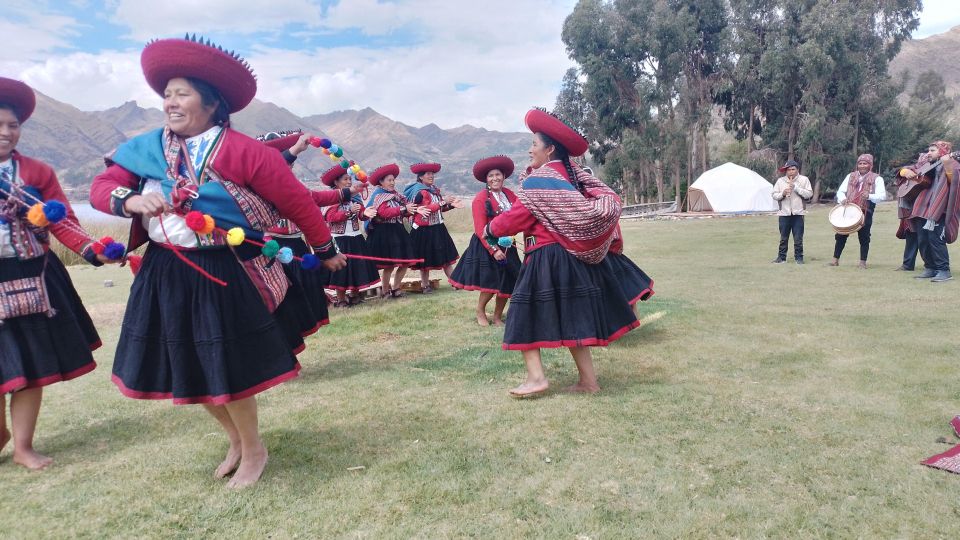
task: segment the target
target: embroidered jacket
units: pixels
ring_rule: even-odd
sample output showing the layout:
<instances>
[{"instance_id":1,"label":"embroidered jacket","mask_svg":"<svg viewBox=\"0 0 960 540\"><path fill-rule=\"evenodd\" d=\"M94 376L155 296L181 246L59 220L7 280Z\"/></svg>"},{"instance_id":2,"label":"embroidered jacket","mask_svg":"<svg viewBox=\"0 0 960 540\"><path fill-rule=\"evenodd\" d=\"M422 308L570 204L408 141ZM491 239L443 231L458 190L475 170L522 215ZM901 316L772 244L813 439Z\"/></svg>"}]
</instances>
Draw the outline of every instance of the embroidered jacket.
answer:
<instances>
[{"instance_id":1,"label":"embroidered jacket","mask_svg":"<svg viewBox=\"0 0 960 540\"><path fill-rule=\"evenodd\" d=\"M53 169L43 162L23 155L15 150L12 155L16 173L15 185L29 186L38 190L43 201L56 200L64 204L67 211L66 217L57 223L42 227L34 227L24 216L9 223L11 244L18 259L31 259L42 255L49 250L49 233L53 234L62 244L72 251L81 255L86 261L95 266L101 265L92 249L94 241L80 225L69 202L66 198ZM25 200L32 205L35 201Z\"/></svg>"}]
</instances>

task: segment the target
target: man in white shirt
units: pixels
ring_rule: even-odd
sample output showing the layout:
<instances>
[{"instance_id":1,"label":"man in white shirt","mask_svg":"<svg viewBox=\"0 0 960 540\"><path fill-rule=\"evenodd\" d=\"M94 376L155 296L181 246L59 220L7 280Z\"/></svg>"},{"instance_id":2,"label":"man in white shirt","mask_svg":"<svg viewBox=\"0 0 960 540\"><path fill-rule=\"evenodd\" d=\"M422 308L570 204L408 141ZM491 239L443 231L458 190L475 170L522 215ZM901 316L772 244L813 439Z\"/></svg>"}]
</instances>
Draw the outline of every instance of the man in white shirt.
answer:
<instances>
[{"instance_id":1,"label":"man in white shirt","mask_svg":"<svg viewBox=\"0 0 960 540\"><path fill-rule=\"evenodd\" d=\"M838 204L848 203L857 205L864 213L864 223L862 228L857 232L860 245L860 258L858 268L866 269L873 215L876 204L886 199L886 192L883 178L872 171L873 163L873 157L870 153L858 156L856 170L846 176L837 191L836 197ZM839 266L839 260L849 235L836 234L834 256L828 266Z\"/></svg>"}]
</instances>

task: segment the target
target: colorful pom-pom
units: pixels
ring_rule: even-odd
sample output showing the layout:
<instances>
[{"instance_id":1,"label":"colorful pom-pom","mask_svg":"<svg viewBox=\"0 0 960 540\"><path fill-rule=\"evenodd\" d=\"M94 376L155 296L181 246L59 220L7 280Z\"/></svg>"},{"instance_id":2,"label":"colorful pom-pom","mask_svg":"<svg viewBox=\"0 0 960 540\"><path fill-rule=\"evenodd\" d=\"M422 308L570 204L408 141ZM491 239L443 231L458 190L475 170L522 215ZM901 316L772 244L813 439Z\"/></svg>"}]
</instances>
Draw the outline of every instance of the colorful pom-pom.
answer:
<instances>
[{"instance_id":1,"label":"colorful pom-pom","mask_svg":"<svg viewBox=\"0 0 960 540\"><path fill-rule=\"evenodd\" d=\"M499 246L506 248L512 247L513 243L513 238L511 237L500 237L497 242Z\"/></svg>"},{"instance_id":2,"label":"colorful pom-pom","mask_svg":"<svg viewBox=\"0 0 960 540\"><path fill-rule=\"evenodd\" d=\"M367 179L367 175L364 170L360 170L357 174L357 178L364 183Z\"/></svg>"},{"instance_id":3,"label":"colorful pom-pom","mask_svg":"<svg viewBox=\"0 0 960 540\"><path fill-rule=\"evenodd\" d=\"M360 169L359 165L354 164L353 166L352 164L351 170L355 173L357 173L361 170Z\"/></svg>"},{"instance_id":4,"label":"colorful pom-pom","mask_svg":"<svg viewBox=\"0 0 960 540\"><path fill-rule=\"evenodd\" d=\"M204 217L201 212L197 211L191 211L185 215L185 222L188 227L193 231L198 232L205 227L205 222Z\"/></svg>"},{"instance_id":5,"label":"colorful pom-pom","mask_svg":"<svg viewBox=\"0 0 960 540\"><path fill-rule=\"evenodd\" d=\"M302 256L301 267L305 270L311 270L315 268L319 265L319 259L314 255L309 253Z\"/></svg>"},{"instance_id":6,"label":"colorful pom-pom","mask_svg":"<svg viewBox=\"0 0 960 540\"><path fill-rule=\"evenodd\" d=\"M38 227L44 227L50 224L45 215L43 203L37 203L30 207L27 213L27 218L30 223Z\"/></svg>"},{"instance_id":7,"label":"colorful pom-pom","mask_svg":"<svg viewBox=\"0 0 960 540\"><path fill-rule=\"evenodd\" d=\"M340 163L340 165L343 169L348 170L349 170L351 166L347 160L341 160Z\"/></svg>"},{"instance_id":8,"label":"colorful pom-pom","mask_svg":"<svg viewBox=\"0 0 960 540\"><path fill-rule=\"evenodd\" d=\"M227 234L227 243L232 246L239 246L244 242L245 238L245 234L242 228L238 227L234 227L229 230Z\"/></svg>"},{"instance_id":9,"label":"colorful pom-pom","mask_svg":"<svg viewBox=\"0 0 960 540\"><path fill-rule=\"evenodd\" d=\"M133 275L136 276L139 271L142 264L142 257L138 255L130 255L126 258L130 268Z\"/></svg>"},{"instance_id":10,"label":"colorful pom-pom","mask_svg":"<svg viewBox=\"0 0 960 540\"><path fill-rule=\"evenodd\" d=\"M339 158L343 156L343 151L342 149L338 147L334 152L333 150L333 155Z\"/></svg>"},{"instance_id":11,"label":"colorful pom-pom","mask_svg":"<svg viewBox=\"0 0 960 540\"><path fill-rule=\"evenodd\" d=\"M329 149L324 148L323 150L322 148L322 153L327 156L331 154L330 153Z\"/></svg>"},{"instance_id":12,"label":"colorful pom-pom","mask_svg":"<svg viewBox=\"0 0 960 540\"><path fill-rule=\"evenodd\" d=\"M335 144L331 144L328 148L330 152L335 154L336 152L340 151L340 147L339 146ZM341 156L336 156L339 157Z\"/></svg>"},{"instance_id":13,"label":"colorful pom-pom","mask_svg":"<svg viewBox=\"0 0 960 540\"><path fill-rule=\"evenodd\" d=\"M122 258L125 253L125 246L121 243L113 241L106 244L103 254L105 257L111 260L118 260Z\"/></svg>"},{"instance_id":14,"label":"colorful pom-pom","mask_svg":"<svg viewBox=\"0 0 960 540\"><path fill-rule=\"evenodd\" d=\"M324 138L319 140L319 144L322 148L327 149L328 149L332 146L332 142L328 139Z\"/></svg>"},{"instance_id":15,"label":"colorful pom-pom","mask_svg":"<svg viewBox=\"0 0 960 540\"><path fill-rule=\"evenodd\" d=\"M327 156L329 157L331 161L336 162L334 163L338 162L338 157L332 153Z\"/></svg>"},{"instance_id":16,"label":"colorful pom-pom","mask_svg":"<svg viewBox=\"0 0 960 540\"><path fill-rule=\"evenodd\" d=\"M106 245L106 244L101 241L94 242L91 246L91 250L98 255L103 255Z\"/></svg>"},{"instance_id":17,"label":"colorful pom-pom","mask_svg":"<svg viewBox=\"0 0 960 540\"><path fill-rule=\"evenodd\" d=\"M288 264L293 261L294 255L292 249L288 247L282 247L277 253L276 258L283 264Z\"/></svg>"},{"instance_id":18,"label":"colorful pom-pom","mask_svg":"<svg viewBox=\"0 0 960 540\"><path fill-rule=\"evenodd\" d=\"M66 208L64 204L56 200L49 200L44 207L44 213L47 219L51 223L56 223L62 220L66 215Z\"/></svg>"},{"instance_id":19,"label":"colorful pom-pom","mask_svg":"<svg viewBox=\"0 0 960 540\"><path fill-rule=\"evenodd\" d=\"M215 229L215 221L213 217L204 213L203 217L204 221L204 227L197 231L200 235L208 235L212 233Z\"/></svg>"},{"instance_id":20,"label":"colorful pom-pom","mask_svg":"<svg viewBox=\"0 0 960 540\"><path fill-rule=\"evenodd\" d=\"M275 240L270 240L265 242L261 250L263 255L268 258L274 258L278 253L280 248L279 243Z\"/></svg>"},{"instance_id":21,"label":"colorful pom-pom","mask_svg":"<svg viewBox=\"0 0 960 540\"><path fill-rule=\"evenodd\" d=\"M311 137L308 141L308 143L312 146L316 148L321 146L321 139L317 137Z\"/></svg>"}]
</instances>

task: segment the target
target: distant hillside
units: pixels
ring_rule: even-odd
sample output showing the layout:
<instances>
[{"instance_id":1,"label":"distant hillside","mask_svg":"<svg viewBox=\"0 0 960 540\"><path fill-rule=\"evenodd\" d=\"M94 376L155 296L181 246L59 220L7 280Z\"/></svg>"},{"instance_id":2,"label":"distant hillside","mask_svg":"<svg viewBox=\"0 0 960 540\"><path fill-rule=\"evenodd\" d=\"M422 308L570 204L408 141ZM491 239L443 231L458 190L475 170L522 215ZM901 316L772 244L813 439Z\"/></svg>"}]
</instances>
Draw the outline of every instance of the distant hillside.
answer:
<instances>
[{"instance_id":1,"label":"distant hillside","mask_svg":"<svg viewBox=\"0 0 960 540\"><path fill-rule=\"evenodd\" d=\"M927 70L934 70L942 76L945 82L947 96L960 96L960 64L950 60L960 52L960 25L944 33L917 40L910 40L903 43L901 50L891 62L888 69L891 76L898 77L905 71L910 73L910 81L905 91L908 95L918 75Z\"/></svg>"},{"instance_id":2,"label":"distant hillside","mask_svg":"<svg viewBox=\"0 0 960 540\"><path fill-rule=\"evenodd\" d=\"M471 172L473 163L480 158L496 154L509 155L519 165L526 163L530 136L525 133L503 133L466 125L446 131L433 124L418 128L395 121L370 109L341 111L302 118L276 104L255 100L246 109L232 116L233 128L252 136L270 131L300 129L332 140L344 148L348 156L369 171L385 163L398 162L402 169L401 184L412 179L408 166L419 161L438 161L444 165L438 183L446 192L471 195L479 187ZM163 125L163 112L157 109L144 109L132 101L106 111L84 112L39 93L37 111L24 126L19 151L47 162L56 169L62 182L74 198L83 198L93 177L103 169L103 156L126 139ZM316 186L320 175L333 163L318 150L309 150L299 158L293 172L309 185Z\"/></svg>"}]
</instances>

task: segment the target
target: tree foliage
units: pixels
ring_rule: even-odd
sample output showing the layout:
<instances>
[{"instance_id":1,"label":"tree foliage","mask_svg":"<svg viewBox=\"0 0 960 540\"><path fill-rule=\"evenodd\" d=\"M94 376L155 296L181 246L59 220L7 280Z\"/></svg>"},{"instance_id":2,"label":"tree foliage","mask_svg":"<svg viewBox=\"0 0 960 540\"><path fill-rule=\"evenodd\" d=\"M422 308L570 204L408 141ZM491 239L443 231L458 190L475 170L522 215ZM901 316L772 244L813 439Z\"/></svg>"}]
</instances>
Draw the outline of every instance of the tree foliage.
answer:
<instances>
[{"instance_id":1,"label":"tree foliage","mask_svg":"<svg viewBox=\"0 0 960 540\"><path fill-rule=\"evenodd\" d=\"M954 106L936 72L920 73L907 105L898 97L905 87L904 77L894 80L887 72L888 63L917 26L921 0L580 0L565 22L562 38L578 67L566 74L556 110L590 137L593 157L606 165L606 175L622 186L628 199L682 197L681 185L709 167L709 126L721 121L726 130L747 143L747 155L775 155L777 160L796 158L819 192L834 189L860 152L874 153L883 169L912 160L914 149L927 143L928 137L952 137L945 113Z\"/></svg>"}]
</instances>

